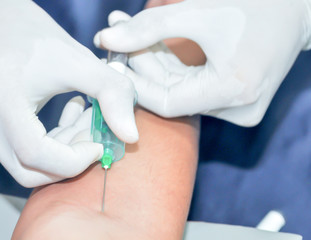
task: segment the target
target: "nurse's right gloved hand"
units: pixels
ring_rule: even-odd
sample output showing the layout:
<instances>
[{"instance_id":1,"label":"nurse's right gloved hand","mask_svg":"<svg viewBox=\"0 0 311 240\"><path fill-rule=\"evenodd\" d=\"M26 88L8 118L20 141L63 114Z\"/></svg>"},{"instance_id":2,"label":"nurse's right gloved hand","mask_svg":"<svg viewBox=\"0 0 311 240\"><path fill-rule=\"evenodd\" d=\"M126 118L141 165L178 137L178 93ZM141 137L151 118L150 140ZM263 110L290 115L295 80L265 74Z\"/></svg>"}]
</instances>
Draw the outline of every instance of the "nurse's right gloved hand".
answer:
<instances>
[{"instance_id":1,"label":"nurse's right gloved hand","mask_svg":"<svg viewBox=\"0 0 311 240\"><path fill-rule=\"evenodd\" d=\"M102 156L103 150L101 145L87 141L75 143L71 142L72 135L67 135L60 138L47 135L46 131L36 114L45 103L56 94L77 90L98 99L105 119L113 132L125 142L132 143L138 141L138 135L133 112L134 88L130 80L117 72L98 59L87 49L74 40L41 9L30 0L0 0L0 30L1 34L0 43L0 162L18 182L27 187L32 187L75 176L83 171L93 162ZM67 115L68 121L62 121L70 129L76 129L75 117L79 116L80 107Z\"/></svg>"},{"instance_id":2,"label":"nurse's right gloved hand","mask_svg":"<svg viewBox=\"0 0 311 240\"><path fill-rule=\"evenodd\" d=\"M134 72L131 76L138 94L138 103L144 107L164 117L174 117L186 115L201 114L217 117L244 126L253 126L261 120L275 93L301 50L311 48L311 0L236 0L232 1L224 0L187 0L180 3L147 9L130 18L119 12L115 12L110 15L110 22L127 20L110 28L105 29L98 33L94 39L95 45L121 52L133 52L148 48L145 52L132 55L129 62ZM160 44L152 46L162 40L177 37L187 38L197 43L206 55L207 61L205 65L194 67L184 66L170 51Z\"/></svg>"}]
</instances>

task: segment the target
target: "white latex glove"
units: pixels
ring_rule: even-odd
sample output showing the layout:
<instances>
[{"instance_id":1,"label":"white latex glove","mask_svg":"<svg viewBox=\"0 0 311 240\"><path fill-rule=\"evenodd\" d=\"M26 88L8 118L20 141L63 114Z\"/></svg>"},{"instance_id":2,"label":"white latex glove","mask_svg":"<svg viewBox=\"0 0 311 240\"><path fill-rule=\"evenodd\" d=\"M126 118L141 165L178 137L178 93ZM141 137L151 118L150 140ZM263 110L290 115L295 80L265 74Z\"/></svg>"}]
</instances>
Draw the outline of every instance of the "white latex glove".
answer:
<instances>
[{"instance_id":1,"label":"white latex glove","mask_svg":"<svg viewBox=\"0 0 311 240\"><path fill-rule=\"evenodd\" d=\"M130 73L138 94L138 101L144 107L164 117L173 117L198 113L214 116L244 126L252 126L258 123L262 118L275 93L301 50L310 48L311 0L237 0L233 1L223 0L188 0L180 3L144 10L129 20L123 13L117 12L112 13L110 17L111 21L123 19L128 21L111 28L105 29L97 34L94 39L95 45L122 52L133 52L150 46L164 39L178 37L188 38L198 43L206 55L208 60L204 66L194 67L188 67L184 65L166 49L158 46L151 48L151 52L133 56L129 64L137 74Z\"/></svg>"},{"instance_id":2,"label":"white latex glove","mask_svg":"<svg viewBox=\"0 0 311 240\"><path fill-rule=\"evenodd\" d=\"M17 181L24 186L31 187L74 176L80 173L101 156L103 152L102 145L94 143L85 143L69 144L67 140L63 141L57 137L54 139L47 135L44 127L37 117L36 114L45 103L56 94L77 90L98 99L104 116L109 126L119 138L129 143L137 142L138 137L133 110L134 88L129 78L122 75L103 63L88 50L73 39L42 10L30 0L0 0L0 7L0 155L0 160L2 164ZM66 127L72 123L60 124ZM72 138L70 134L64 137Z\"/></svg>"}]
</instances>

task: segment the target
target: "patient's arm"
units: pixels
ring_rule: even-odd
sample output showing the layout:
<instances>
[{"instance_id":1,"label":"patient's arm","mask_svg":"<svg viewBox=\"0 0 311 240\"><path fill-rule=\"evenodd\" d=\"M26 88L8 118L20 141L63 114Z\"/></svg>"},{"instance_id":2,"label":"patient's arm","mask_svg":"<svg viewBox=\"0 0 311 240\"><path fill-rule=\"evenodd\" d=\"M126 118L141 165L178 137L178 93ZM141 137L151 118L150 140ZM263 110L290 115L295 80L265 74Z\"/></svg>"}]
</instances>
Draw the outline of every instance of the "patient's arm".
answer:
<instances>
[{"instance_id":1,"label":"patient's arm","mask_svg":"<svg viewBox=\"0 0 311 240\"><path fill-rule=\"evenodd\" d=\"M103 191L104 171L99 164L95 164L83 174L71 180L50 185L36 190L29 199L14 232L13 239L148 239L181 239L187 216L192 193L197 161L197 155L199 127L199 118L185 118L169 120L163 119L143 110L137 110L136 115L137 123L140 135L139 143L132 145L127 145L126 154L122 160L113 164L108 173L105 206L105 212L101 213L101 207Z\"/></svg>"},{"instance_id":2,"label":"patient's arm","mask_svg":"<svg viewBox=\"0 0 311 240\"><path fill-rule=\"evenodd\" d=\"M170 38L172 39L167 39L163 41L167 46L181 61L182 62L187 65L192 66L204 65L206 62L206 57L204 53L198 44L188 39L182 38ZM172 4L184 1L182 0L149 0L146 4L145 8L159 7L159 6Z\"/></svg>"}]
</instances>

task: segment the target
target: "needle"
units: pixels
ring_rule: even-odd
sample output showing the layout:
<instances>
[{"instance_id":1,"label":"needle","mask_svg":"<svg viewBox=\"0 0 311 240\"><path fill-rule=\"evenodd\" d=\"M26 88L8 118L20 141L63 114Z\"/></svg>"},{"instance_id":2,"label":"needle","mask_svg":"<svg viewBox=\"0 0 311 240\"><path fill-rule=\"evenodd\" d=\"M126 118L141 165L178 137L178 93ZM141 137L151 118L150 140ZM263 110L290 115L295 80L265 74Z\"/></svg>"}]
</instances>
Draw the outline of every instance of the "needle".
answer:
<instances>
[{"instance_id":1,"label":"needle","mask_svg":"<svg viewBox=\"0 0 311 240\"><path fill-rule=\"evenodd\" d=\"M104 154L101 160L102 166L105 170L104 179L104 186L103 193L102 208L102 212L104 212L105 195L106 188L106 184L107 172L109 168L110 168L112 163L113 157L110 152L111 150L109 148L104 150Z\"/></svg>"},{"instance_id":2,"label":"needle","mask_svg":"<svg viewBox=\"0 0 311 240\"><path fill-rule=\"evenodd\" d=\"M102 212L104 212L104 208L105 198L106 185L106 181L107 175L108 166L105 166L104 169L105 169L104 180L104 189L103 193L102 208Z\"/></svg>"}]
</instances>

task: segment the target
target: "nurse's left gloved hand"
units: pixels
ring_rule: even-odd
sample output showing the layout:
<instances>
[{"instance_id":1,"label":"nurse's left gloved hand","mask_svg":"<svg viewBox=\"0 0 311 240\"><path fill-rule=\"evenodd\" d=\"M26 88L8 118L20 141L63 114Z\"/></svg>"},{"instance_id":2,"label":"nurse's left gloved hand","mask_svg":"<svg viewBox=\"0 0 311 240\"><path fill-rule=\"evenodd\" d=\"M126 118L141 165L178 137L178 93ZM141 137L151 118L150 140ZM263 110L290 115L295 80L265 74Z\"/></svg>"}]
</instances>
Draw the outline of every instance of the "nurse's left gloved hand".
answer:
<instances>
[{"instance_id":1,"label":"nurse's left gloved hand","mask_svg":"<svg viewBox=\"0 0 311 240\"><path fill-rule=\"evenodd\" d=\"M127 21L102 31L95 36L94 43L98 46L121 52L132 52L149 48L149 53L137 54L130 60L130 64L137 75L131 74L138 94L138 103L144 107L164 117L175 117L185 115L201 114L214 116L244 126L254 126L261 120L275 93L301 50L311 48L311 0L254 0L250 1L240 0L231 1L225 0L187 0L180 3L148 9L141 12L130 19L120 12L115 12L110 15L110 21L123 20ZM177 37L190 39L198 44L206 55L207 61L205 65L197 67L189 67L184 65L163 46L150 47L162 40Z\"/></svg>"},{"instance_id":2,"label":"nurse's left gloved hand","mask_svg":"<svg viewBox=\"0 0 311 240\"><path fill-rule=\"evenodd\" d=\"M68 34L46 13L30 0L0 0L0 7L0 156L0 162L15 179L23 186L32 187L50 183L75 176L81 173L91 164L102 156L103 148L101 144L90 142L71 143L72 135L70 131L77 128L72 118L80 113L81 107L78 107L78 113L74 111L61 120L61 126L70 128L65 134L50 136L37 116L38 111L47 101L57 94L74 91L82 92L98 100L105 119L111 130L124 142L131 143L138 141L138 134L135 121L133 106L135 93L133 84L129 78L119 73L100 60L88 49L77 42Z\"/></svg>"}]
</instances>

